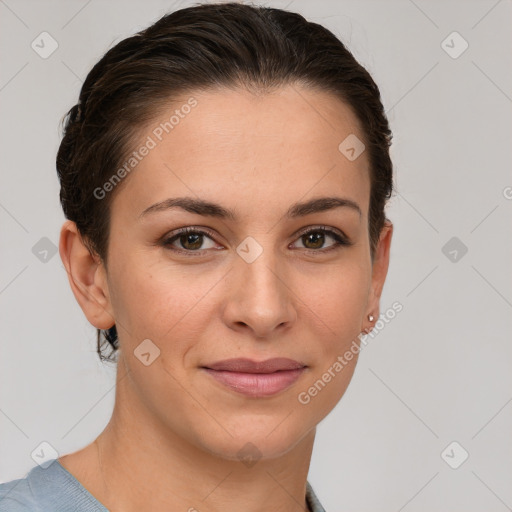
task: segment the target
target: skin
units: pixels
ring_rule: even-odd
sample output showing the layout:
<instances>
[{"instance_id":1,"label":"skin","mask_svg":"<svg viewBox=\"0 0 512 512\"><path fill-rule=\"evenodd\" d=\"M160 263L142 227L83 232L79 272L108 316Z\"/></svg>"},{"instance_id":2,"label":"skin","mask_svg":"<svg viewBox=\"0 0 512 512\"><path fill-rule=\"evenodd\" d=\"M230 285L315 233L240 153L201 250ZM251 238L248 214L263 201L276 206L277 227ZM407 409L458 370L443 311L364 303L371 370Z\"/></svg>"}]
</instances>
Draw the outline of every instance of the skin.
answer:
<instances>
[{"instance_id":1,"label":"skin","mask_svg":"<svg viewBox=\"0 0 512 512\"><path fill-rule=\"evenodd\" d=\"M90 323L101 330L116 324L121 345L114 412L108 425L93 443L58 460L106 507L114 511L177 510L269 512L306 510L305 491L316 426L335 407L348 386L357 362L357 355L307 404L299 403L298 394L312 386L371 324L366 316L379 317L379 302L387 272L393 225L386 222L372 265L368 229L370 186L367 153L350 162L337 147L351 132L363 140L359 122L347 106L326 93L288 84L269 94L254 95L246 91L219 89L194 93L171 106L161 120L192 95L199 103L123 181L113 198L107 269L101 260L86 249L73 222L68 221L62 226L59 250L74 294ZM273 357L287 357L303 362L309 367L291 387L269 398L248 397L224 387L198 367L237 356L261 361ZM235 211L237 220L213 218L176 208L139 217L146 208L166 198L186 196L212 201ZM344 206L289 219L284 214L294 202L333 196L348 198L359 204L362 214ZM158 242L186 226L209 228L215 236L206 235L195 245L177 237L171 246L189 253L180 254ZM341 230L353 244L325 251L336 243L328 233L320 243L301 236L303 229L321 226ZM250 264L237 254L236 247L250 235L264 248L262 254ZM147 367L133 353L144 339L151 339L161 354ZM236 455L248 441L257 447L262 457L249 468ZM141 134L144 141L160 119ZM203 254L191 254L196 246Z\"/></svg>"}]
</instances>

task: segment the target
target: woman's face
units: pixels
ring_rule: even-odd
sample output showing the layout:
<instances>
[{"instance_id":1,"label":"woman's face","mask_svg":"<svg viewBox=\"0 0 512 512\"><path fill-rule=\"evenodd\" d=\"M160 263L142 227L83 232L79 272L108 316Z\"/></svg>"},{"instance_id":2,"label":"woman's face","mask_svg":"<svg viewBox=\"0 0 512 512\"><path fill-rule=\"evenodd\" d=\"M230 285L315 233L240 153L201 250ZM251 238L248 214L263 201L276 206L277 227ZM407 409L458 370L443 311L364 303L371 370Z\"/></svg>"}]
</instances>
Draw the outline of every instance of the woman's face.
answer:
<instances>
[{"instance_id":1,"label":"woman's face","mask_svg":"<svg viewBox=\"0 0 512 512\"><path fill-rule=\"evenodd\" d=\"M359 342L358 335L367 324L368 312L378 318L378 300L385 277L391 232L381 244L372 273L368 227L370 180L366 151L353 160L363 136L357 119L345 105L326 93L289 86L259 97L243 91L223 90L190 94L172 105L141 137L141 145L152 146L121 184L112 202L106 290L110 312L115 319L121 346L119 363L131 372L123 398L137 414L137 421L148 421L208 452L233 460L248 441L265 457L280 456L298 443L333 409L347 388L357 360L357 350L352 349L354 357L342 364L339 359ZM212 369L215 363L239 357L259 362L274 358L288 358L304 366L300 370L250 376ZM166 131L161 127L178 108L180 121ZM331 197L351 202L343 206L317 200ZM165 207L180 197L184 206ZM189 234L178 233L185 227L193 230ZM339 245L338 236L350 245Z\"/></svg>"}]
</instances>

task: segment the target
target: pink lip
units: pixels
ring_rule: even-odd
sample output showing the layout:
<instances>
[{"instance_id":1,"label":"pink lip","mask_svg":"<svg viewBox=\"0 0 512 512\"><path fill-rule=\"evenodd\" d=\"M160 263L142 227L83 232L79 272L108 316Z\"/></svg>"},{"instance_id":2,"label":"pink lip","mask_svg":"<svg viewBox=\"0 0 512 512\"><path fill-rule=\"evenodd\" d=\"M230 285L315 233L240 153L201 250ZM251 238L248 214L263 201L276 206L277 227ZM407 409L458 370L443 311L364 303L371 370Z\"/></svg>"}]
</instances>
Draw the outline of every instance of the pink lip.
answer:
<instances>
[{"instance_id":1,"label":"pink lip","mask_svg":"<svg viewBox=\"0 0 512 512\"><path fill-rule=\"evenodd\" d=\"M202 368L219 382L238 392L249 396L260 397L273 395L291 386L307 368L305 364L286 358L276 358L259 362L248 359L233 359L220 361Z\"/></svg>"}]
</instances>

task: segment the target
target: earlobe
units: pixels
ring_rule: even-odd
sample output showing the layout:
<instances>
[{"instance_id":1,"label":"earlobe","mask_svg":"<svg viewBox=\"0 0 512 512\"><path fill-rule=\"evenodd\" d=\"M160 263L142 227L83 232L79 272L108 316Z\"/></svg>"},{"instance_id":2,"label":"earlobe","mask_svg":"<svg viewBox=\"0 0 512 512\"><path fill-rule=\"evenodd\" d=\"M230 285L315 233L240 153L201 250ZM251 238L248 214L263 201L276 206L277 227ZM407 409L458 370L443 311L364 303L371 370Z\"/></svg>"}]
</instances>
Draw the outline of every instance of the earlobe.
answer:
<instances>
[{"instance_id":1,"label":"earlobe","mask_svg":"<svg viewBox=\"0 0 512 512\"><path fill-rule=\"evenodd\" d=\"M115 322L110 301L105 268L99 256L91 253L84 243L75 223L68 220L62 226L60 235L59 252L64 266L66 270L71 288L76 299L90 323L98 329L107 329L113 326Z\"/></svg>"}]
</instances>

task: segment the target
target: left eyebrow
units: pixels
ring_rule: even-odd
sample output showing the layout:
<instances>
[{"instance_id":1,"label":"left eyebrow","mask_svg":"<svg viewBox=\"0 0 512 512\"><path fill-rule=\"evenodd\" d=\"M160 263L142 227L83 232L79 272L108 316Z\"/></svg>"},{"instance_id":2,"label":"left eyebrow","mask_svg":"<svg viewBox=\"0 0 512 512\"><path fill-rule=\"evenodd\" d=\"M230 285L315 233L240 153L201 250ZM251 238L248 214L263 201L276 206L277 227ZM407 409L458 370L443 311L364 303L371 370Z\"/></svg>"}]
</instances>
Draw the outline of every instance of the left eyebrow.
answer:
<instances>
[{"instance_id":1,"label":"left eyebrow","mask_svg":"<svg viewBox=\"0 0 512 512\"><path fill-rule=\"evenodd\" d=\"M362 210L356 202L348 198L332 197L321 197L306 202L293 204L286 213L286 216L290 218L294 218L310 214L329 210L342 207L345 207L357 212L360 218L362 217Z\"/></svg>"},{"instance_id":2,"label":"left eyebrow","mask_svg":"<svg viewBox=\"0 0 512 512\"><path fill-rule=\"evenodd\" d=\"M151 213L168 210L174 208L179 208L191 213L224 219L237 220L237 215L234 210L227 209L216 203L211 202L191 197L179 197L177 198L170 198L154 204L145 209L139 216L139 219ZM362 217L362 211L358 204L354 201L347 198L333 197L320 197L304 202L298 202L293 204L287 211L285 215L288 218L295 218L304 216L341 207L350 209L358 213L360 218Z\"/></svg>"}]
</instances>

